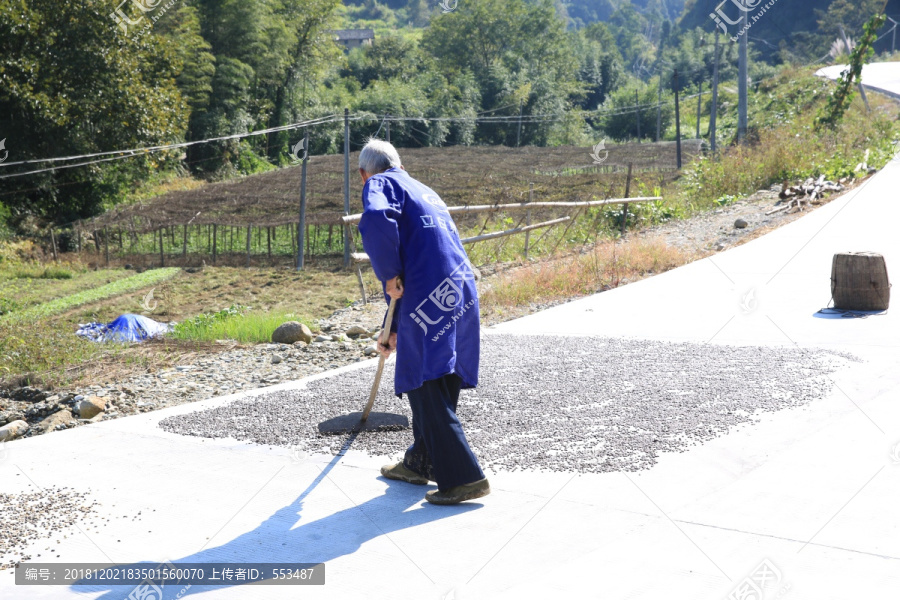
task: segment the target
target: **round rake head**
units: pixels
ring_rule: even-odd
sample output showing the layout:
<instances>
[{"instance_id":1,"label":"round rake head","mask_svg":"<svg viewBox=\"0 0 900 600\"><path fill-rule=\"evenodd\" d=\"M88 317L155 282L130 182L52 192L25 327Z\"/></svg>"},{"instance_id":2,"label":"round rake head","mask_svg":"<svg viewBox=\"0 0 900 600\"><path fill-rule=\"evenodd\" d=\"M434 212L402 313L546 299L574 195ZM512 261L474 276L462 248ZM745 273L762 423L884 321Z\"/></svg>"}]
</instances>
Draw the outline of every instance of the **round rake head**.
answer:
<instances>
[{"instance_id":1,"label":"round rake head","mask_svg":"<svg viewBox=\"0 0 900 600\"><path fill-rule=\"evenodd\" d=\"M336 435L355 432L397 431L409 428L409 421L406 416L393 413L371 412L365 422L361 420L362 412L354 412L346 415L342 415L322 422L317 425L319 433L325 435Z\"/></svg>"}]
</instances>

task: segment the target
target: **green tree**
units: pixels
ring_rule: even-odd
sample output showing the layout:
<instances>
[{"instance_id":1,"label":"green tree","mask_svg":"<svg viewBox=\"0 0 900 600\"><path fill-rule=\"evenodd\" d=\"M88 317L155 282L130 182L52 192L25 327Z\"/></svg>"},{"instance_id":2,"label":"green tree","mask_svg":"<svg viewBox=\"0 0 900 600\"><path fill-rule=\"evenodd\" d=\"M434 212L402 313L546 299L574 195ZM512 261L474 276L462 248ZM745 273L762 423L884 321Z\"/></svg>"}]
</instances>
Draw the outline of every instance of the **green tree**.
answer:
<instances>
[{"instance_id":1,"label":"green tree","mask_svg":"<svg viewBox=\"0 0 900 600\"><path fill-rule=\"evenodd\" d=\"M577 103L582 109L595 110L618 85L623 77L622 59L616 47L614 38L606 25L602 23L596 23L584 29L572 33L572 45L579 62L577 79L583 86L583 96Z\"/></svg>"},{"instance_id":2,"label":"green tree","mask_svg":"<svg viewBox=\"0 0 900 600\"><path fill-rule=\"evenodd\" d=\"M163 38L153 33L131 38L124 37L109 16L109 5L95 0L73 0L61 3L50 0L15 1L0 0L0 137L6 137L11 161L80 154L153 145L180 140L186 129L188 109L177 88L176 77L181 68L178 57ZM131 158L4 180L2 201L13 211L13 220L32 215L64 222L96 213L104 205L120 200L134 182L175 155L154 154L144 158ZM0 169L0 174L49 166L43 164Z\"/></svg>"},{"instance_id":3,"label":"green tree","mask_svg":"<svg viewBox=\"0 0 900 600\"><path fill-rule=\"evenodd\" d=\"M605 113L598 121L606 135L619 140L633 139L637 137L637 118L640 113L640 129L642 137L655 137L657 122L658 81L652 80L647 84L633 77L629 83L614 91L602 107ZM667 90L663 97L661 114L662 120L662 131L666 131L674 119L674 105ZM635 111L634 106L644 106L641 110ZM638 104L636 105L636 91Z\"/></svg>"},{"instance_id":4,"label":"green tree","mask_svg":"<svg viewBox=\"0 0 900 600\"><path fill-rule=\"evenodd\" d=\"M328 31L332 26L339 0L197 0L202 33L216 58L216 72L212 79L212 91L208 105L197 107L192 115L192 139L199 139L246 132L252 129L278 126L296 122L307 116L315 100L312 96L331 64L340 60L341 54ZM239 153L234 142L191 147L188 160L203 171L231 170ZM245 141L258 153L275 162L285 159L290 145L290 133L285 132Z\"/></svg>"},{"instance_id":5,"label":"green tree","mask_svg":"<svg viewBox=\"0 0 900 600\"><path fill-rule=\"evenodd\" d=\"M564 24L549 0L530 2L523 0L470 0L460 4L454 12L435 16L423 35L422 48L435 57L445 74L471 73L478 85L482 111L498 116L530 116L563 111L572 106L573 101L583 95L584 86L577 81L578 62ZM478 131L480 142L514 145L518 139L522 143L539 144L546 142L550 128L549 124L535 124L523 129L521 139L517 123L480 125Z\"/></svg>"},{"instance_id":6,"label":"green tree","mask_svg":"<svg viewBox=\"0 0 900 600\"><path fill-rule=\"evenodd\" d=\"M355 78L364 88L377 79L389 80L398 77L407 81L423 68L423 61L415 41L399 35L378 36L371 46L364 46L351 50L348 59L348 68L343 71L343 75Z\"/></svg>"},{"instance_id":7,"label":"green tree","mask_svg":"<svg viewBox=\"0 0 900 600\"><path fill-rule=\"evenodd\" d=\"M850 39L857 39L862 35L865 24L873 16L884 11L885 0L833 0L826 10L814 9L819 30L819 51L824 54L836 39L842 39L840 30L842 26Z\"/></svg>"},{"instance_id":8,"label":"green tree","mask_svg":"<svg viewBox=\"0 0 900 600\"><path fill-rule=\"evenodd\" d=\"M615 39L616 46L623 57L626 69L639 76L642 74L641 69L642 65L653 62L654 54L654 46L644 33L649 30L650 20L643 14L638 12L631 3L623 3L611 16L609 22L609 28Z\"/></svg>"}]
</instances>

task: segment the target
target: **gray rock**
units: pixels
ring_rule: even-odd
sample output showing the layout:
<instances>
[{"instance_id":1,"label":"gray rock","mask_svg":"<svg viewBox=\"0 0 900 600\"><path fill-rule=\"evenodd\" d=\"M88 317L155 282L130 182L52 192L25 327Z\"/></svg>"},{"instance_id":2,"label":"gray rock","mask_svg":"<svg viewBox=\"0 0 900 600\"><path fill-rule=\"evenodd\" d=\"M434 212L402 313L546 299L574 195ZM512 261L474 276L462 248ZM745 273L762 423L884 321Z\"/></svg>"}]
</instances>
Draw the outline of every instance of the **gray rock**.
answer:
<instances>
[{"instance_id":1,"label":"gray rock","mask_svg":"<svg viewBox=\"0 0 900 600\"><path fill-rule=\"evenodd\" d=\"M273 333L272 337L272 341L276 343L291 344L300 341L307 343L312 342L312 331L305 325L296 321L289 321L279 326Z\"/></svg>"},{"instance_id":2,"label":"gray rock","mask_svg":"<svg viewBox=\"0 0 900 600\"><path fill-rule=\"evenodd\" d=\"M370 356L377 355L377 349L375 345L370 345L365 348L364 353L366 356Z\"/></svg>"},{"instance_id":3,"label":"gray rock","mask_svg":"<svg viewBox=\"0 0 900 600\"><path fill-rule=\"evenodd\" d=\"M331 336L319 335L314 339L314 342L319 343L325 342L332 341L332 340Z\"/></svg>"},{"instance_id":4,"label":"gray rock","mask_svg":"<svg viewBox=\"0 0 900 600\"><path fill-rule=\"evenodd\" d=\"M79 401L75 406L75 411L79 417L89 419L106 410L106 403L104 399L96 396L91 396Z\"/></svg>"},{"instance_id":5,"label":"gray rock","mask_svg":"<svg viewBox=\"0 0 900 600\"><path fill-rule=\"evenodd\" d=\"M56 404L52 405L44 401L42 401L34 404L25 411L25 415L26 419L31 419L33 420L56 411Z\"/></svg>"},{"instance_id":6,"label":"gray rock","mask_svg":"<svg viewBox=\"0 0 900 600\"><path fill-rule=\"evenodd\" d=\"M37 424L44 432L59 430L67 428L68 423L75 421L71 411L68 408L57 412L45 418Z\"/></svg>"},{"instance_id":7,"label":"gray rock","mask_svg":"<svg viewBox=\"0 0 900 600\"><path fill-rule=\"evenodd\" d=\"M369 332L366 328L355 325L348 329L345 333L346 336L354 339L361 336L368 336Z\"/></svg>"},{"instance_id":8,"label":"gray rock","mask_svg":"<svg viewBox=\"0 0 900 600\"><path fill-rule=\"evenodd\" d=\"M281 363L284 359L283 358L280 354L274 353L272 356L271 361L273 364L277 364Z\"/></svg>"},{"instance_id":9,"label":"gray rock","mask_svg":"<svg viewBox=\"0 0 900 600\"><path fill-rule=\"evenodd\" d=\"M51 395L51 394L29 386L25 386L14 391L11 396L12 400L23 402L39 402L44 400Z\"/></svg>"},{"instance_id":10,"label":"gray rock","mask_svg":"<svg viewBox=\"0 0 900 600\"><path fill-rule=\"evenodd\" d=\"M28 430L29 426L27 422L23 420L17 420L0 427L0 441L5 441L12 440L24 434Z\"/></svg>"},{"instance_id":11,"label":"gray rock","mask_svg":"<svg viewBox=\"0 0 900 600\"><path fill-rule=\"evenodd\" d=\"M743 229L747 227L748 227L748 222L742 218L738 218L734 223L734 227L738 229Z\"/></svg>"}]
</instances>

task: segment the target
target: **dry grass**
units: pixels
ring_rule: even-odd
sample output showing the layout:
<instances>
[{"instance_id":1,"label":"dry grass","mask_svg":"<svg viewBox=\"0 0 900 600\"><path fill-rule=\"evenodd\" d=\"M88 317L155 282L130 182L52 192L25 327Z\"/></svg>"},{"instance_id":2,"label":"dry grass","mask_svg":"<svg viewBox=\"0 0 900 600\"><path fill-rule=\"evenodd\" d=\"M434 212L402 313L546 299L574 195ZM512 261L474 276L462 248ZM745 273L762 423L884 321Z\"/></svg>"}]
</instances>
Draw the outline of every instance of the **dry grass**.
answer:
<instances>
[{"instance_id":1,"label":"dry grass","mask_svg":"<svg viewBox=\"0 0 900 600\"><path fill-rule=\"evenodd\" d=\"M326 317L360 297L355 274L340 269L338 259L333 266L321 264L322 269L299 272L287 269L254 269L226 267L206 268L194 273L182 271L172 278L152 286L95 301L51 317L12 323L0 322L0 386L28 383L51 387L72 385L97 380L107 381L183 361L186 353L207 353L221 350L221 346L172 339L148 344L95 344L73 335L79 324L93 321L108 322L123 313L140 313L160 321L180 321L203 312L213 312L235 304L251 306L254 313L295 313L308 323ZM118 269L107 269L96 272L106 276L134 272ZM150 289L154 291L149 312L141 305ZM47 280L62 289L72 280ZM44 289L48 298L58 297L55 288Z\"/></svg>"},{"instance_id":2,"label":"dry grass","mask_svg":"<svg viewBox=\"0 0 900 600\"><path fill-rule=\"evenodd\" d=\"M507 316L518 307L526 308L535 305L546 304L608 290L645 277L664 272L692 261L700 256L668 245L658 239L629 239L622 241L608 241L600 243L582 253L560 257L528 265L494 276L479 299L483 318L488 321L494 321Z\"/></svg>"}]
</instances>

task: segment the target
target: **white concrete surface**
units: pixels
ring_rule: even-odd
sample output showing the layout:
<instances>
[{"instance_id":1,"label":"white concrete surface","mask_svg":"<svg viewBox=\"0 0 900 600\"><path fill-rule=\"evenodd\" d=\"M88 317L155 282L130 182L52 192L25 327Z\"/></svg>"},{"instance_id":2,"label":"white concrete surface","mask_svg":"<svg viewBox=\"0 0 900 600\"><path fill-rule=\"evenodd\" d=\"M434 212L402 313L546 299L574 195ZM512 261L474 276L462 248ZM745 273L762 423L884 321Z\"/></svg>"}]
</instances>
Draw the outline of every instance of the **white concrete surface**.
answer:
<instances>
[{"instance_id":1,"label":"white concrete surface","mask_svg":"<svg viewBox=\"0 0 900 600\"><path fill-rule=\"evenodd\" d=\"M863 66L862 81L864 87L886 94L895 98L900 98L900 62L869 63ZM847 69L849 65L833 65L816 71L816 76L825 77L836 80L843 71Z\"/></svg>"},{"instance_id":2,"label":"white concrete surface","mask_svg":"<svg viewBox=\"0 0 900 600\"><path fill-rule=\"evenodd\" d=\"M111 515L110 525L62 538L58 561L151 562L327 562L326 585L314 587L243 586L191 588L184 597L251 599L286 598L460 599L551 598L720 599L753 597L736 593L764 560L774 571L764 598L867 599L896 598L900 587L900 424L898 318L893 313L861 319L821 319L813 314L828 303L831 256L839 250L872 250L885 254L889 269L898 264L900 162L895 161L864 186L766 237L668 273L496 327L499 332L585 334L744 344L818 346L850 352L865 360L836 373L834 394L808 406L772 414L686 452L662 455L657 466L645 472L595 475L525 472L489 474L494 492L483 500L456 507L433 507L422 500L426 488L383 480L376 471L388 458L371 458L353 450L338 458L320 455L294 460L288 449L262 447L230 440L205 440L166 433L154 424L166 416L232 401L231 396L14 442L0 466L0 492L23 491L29 486L63 485L91 492ZM131 588L15 587L11 571L0 572L0 599L127 598ZM34 555L48 545L41 541L31 550Z\"/></svg>"}]
</instances>

